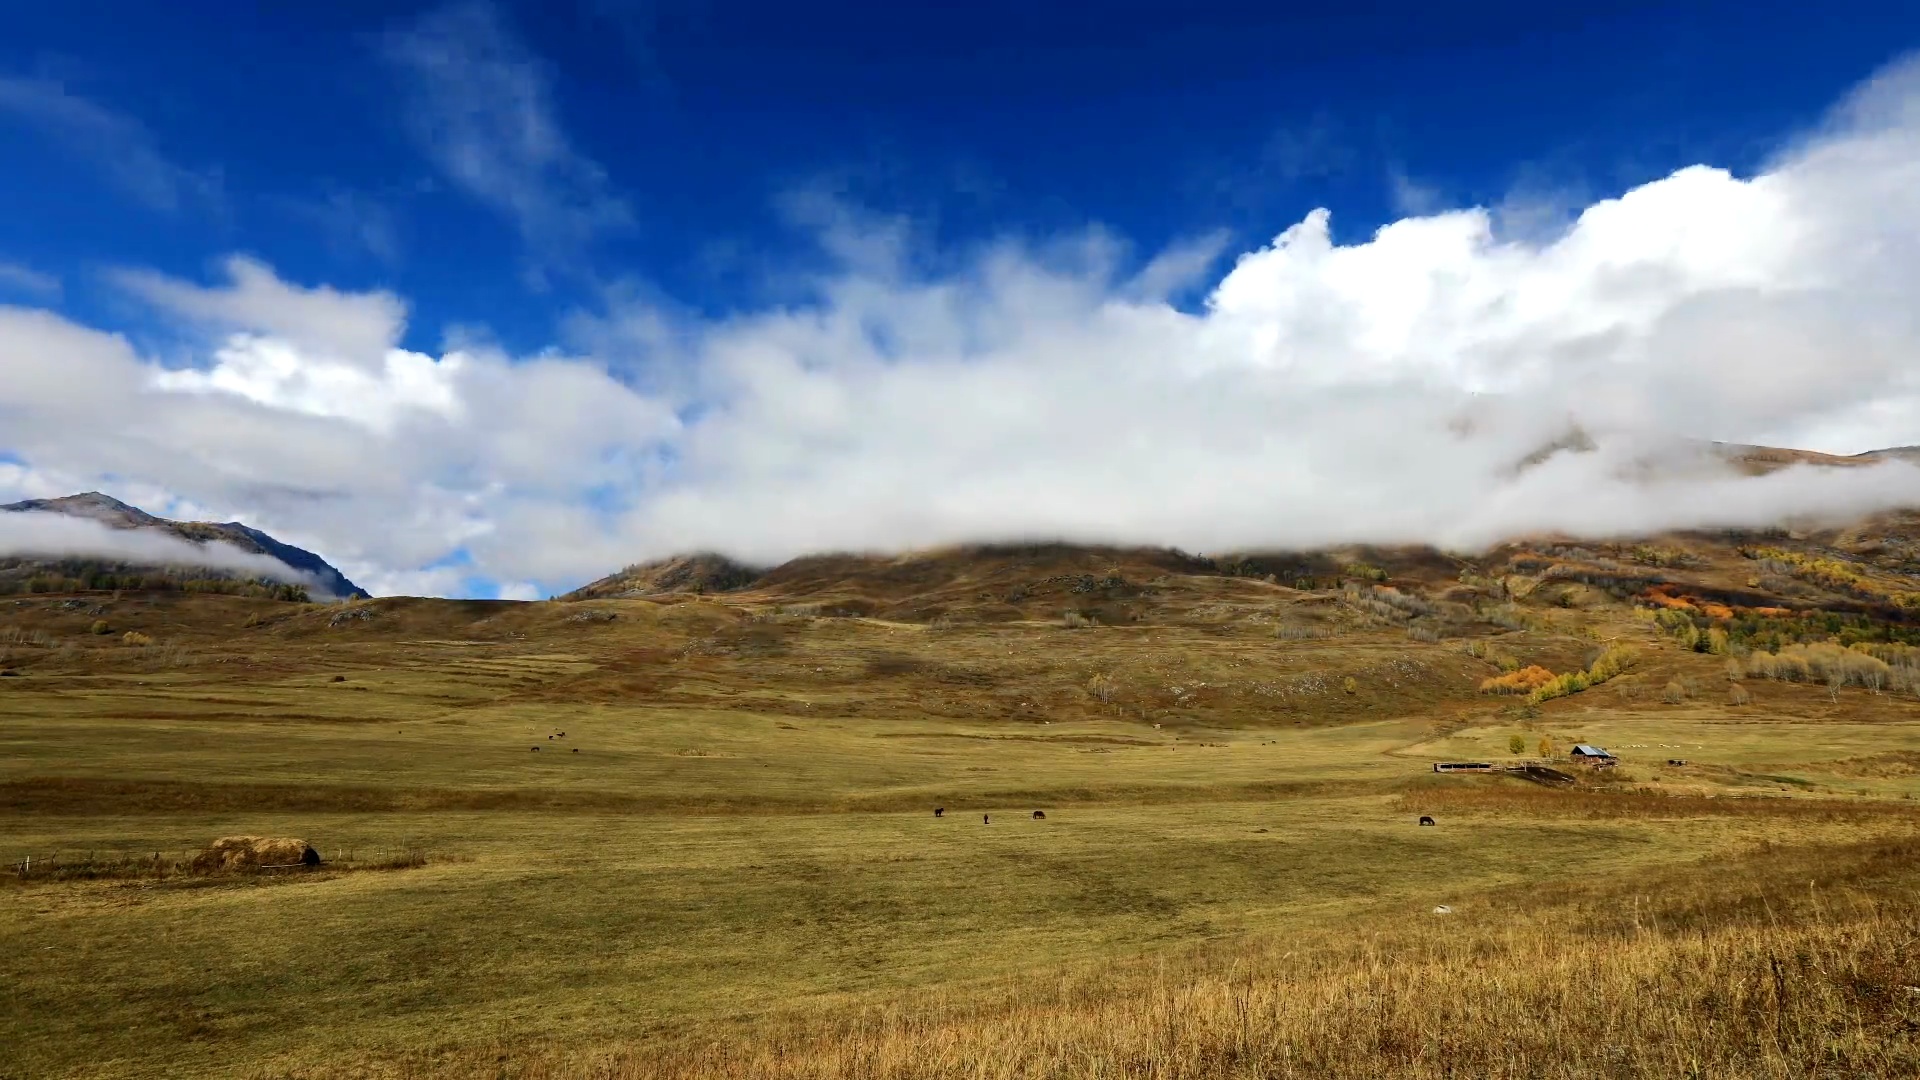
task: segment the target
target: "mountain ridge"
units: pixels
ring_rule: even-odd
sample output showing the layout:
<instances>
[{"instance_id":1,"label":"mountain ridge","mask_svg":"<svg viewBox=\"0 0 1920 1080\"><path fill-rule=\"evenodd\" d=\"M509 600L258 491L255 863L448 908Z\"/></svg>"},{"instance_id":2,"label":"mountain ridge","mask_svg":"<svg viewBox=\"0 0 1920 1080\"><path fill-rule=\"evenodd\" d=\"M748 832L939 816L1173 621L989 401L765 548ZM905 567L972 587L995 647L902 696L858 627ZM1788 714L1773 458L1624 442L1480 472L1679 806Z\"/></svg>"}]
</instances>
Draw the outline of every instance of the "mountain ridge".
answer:
<instances>
[{"instance_id":1,"label":"mountain ridge","mask_svg":"<svg viewBox=\"0 0 1920 1080\"><path fill-rule=\"evenodd\" d=\"M1920 585L1920 513L1891 511L1816 528L1684 529L1605 538L1550 535L1516 536L1477 552L1448 552L1423 544L1335 544L1309 550L1251 549L1210 557L1164 548L1039 541L950 545L888 553L813 553L768 566L753 566L715 552L694 552L631 565L560 596L570 602L725 594L747 603L776 603L829 613L918 621L943 618L996 621L1079 612L1093 618L1136 615L1145 583L1159 576L1254 577L1282 585L1400 581L1436 584L1465 575L1494 581L1535 576L1519 566L1539 552L1591 550L1606 553L1593 559L1550 559L1580 578L1634 579L1634 593L1661 584L1662 570L1673 583L1737 600L1746 581L1749 558L1737 554L1783 542L1813 559L1839 559L1902 594ZM1799 465L1840 469L1871 467L1891 460L1920 461L1920 447L1894 447L1845 456L1749 444L1701 443L1702 447L1738 470L1757 475ZM1637 565L1636 549L1689 552L1704 565L1717 563L1722 573L1706 577ZM1877 601L1844 587L1823 598L1830 605L1872 607ZM1761 606L1796 606L1791 589L1765 589ZM1636 564L1634 573L1614 564Z\"/></svg>"},{"instance_id":2,"label":"mountain ridge","mask_svg":"<svg viewBox=\"0 0 1920 1080\"><path fill-rule=\"evenodd\" d=\"M53 514L94 521L115 530L161 534L192 544L223 543L244 554L269 557L308 577L314 598L346 600L371 596L318 554L281 541L265 532L240 522L178 521L154 515L102 492L90 491L51 499L31 499L0 505L0 512ZM81 580L162 574L170 580L249 582L258 578L241 570L130 557L18 555L0 555L0 585L48 575Z\"/></svg>"}]
</instances>

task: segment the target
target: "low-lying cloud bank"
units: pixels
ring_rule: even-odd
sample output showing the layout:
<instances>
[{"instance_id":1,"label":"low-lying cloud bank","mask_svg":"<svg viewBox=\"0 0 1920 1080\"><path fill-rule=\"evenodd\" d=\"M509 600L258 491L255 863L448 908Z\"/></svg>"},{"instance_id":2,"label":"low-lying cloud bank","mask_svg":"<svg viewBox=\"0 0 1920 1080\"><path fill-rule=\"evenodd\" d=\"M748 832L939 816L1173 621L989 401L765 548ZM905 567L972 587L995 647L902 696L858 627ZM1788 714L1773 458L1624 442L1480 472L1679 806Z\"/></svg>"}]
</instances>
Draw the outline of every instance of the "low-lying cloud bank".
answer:
<instances>
[{"instance_id":1,"label":"low-lying cloud bank","mask_svg":"<svg viewBox=\"0 0 1920 1080\"><path fill-rule=\"evenodd\" d=\"M55 512L18 511L0 513L0 558L52 558L95 559L141 565L191 567L230 572L291 584L314 585L313 577L267 555L247 551L220 541L197 543L151 529L119 529L94 520Z\"/></svg>"},{"instance_id":2,"label":"low-lying cloud bank","mask_svg":"<svg viewBox=\"0 0 1920 1080\"><path fill-rule=\"evenodd\" d=\"M1588 207L1562 235L1546 240L1503 237L1484 208L1406 218L1359 242L1338 243L1318 210L1205 283L1207 260L1176 249L1136 274L1100 234L1040 246L1007 242L982 248L957 272L925 273L898 231L828 214L824 247L845 257L804 305L699 322L634 301L571 317L564 349L521 359L476 347L430 356L397 348L404 305L397 297L288 285L260 264L235 259L229 285L209 287L139 274L125 278L143 299L217 333L191 366L164 366L117 337L36 309L0 309L0 438L19 494L61 494L125 476L319 550L375 590L455 591L472 574L525 594L562 588L627 562L697 547L764 563L820 549L892 549L960 541L1047 537L1216 551L1368 541L1474 547L1529 530L1617 534L1920 505L1920 471L1906 464L1745 478L1711 465L1687 437L1849 452L1920 440L1920 64L1905 62L1876 75L1756 176L1694 166ZM1598 446L1517 467L1577 427ZM1190 312L1165 297L1197 285L1207 299Z\"/></svg>"}]
</instances>

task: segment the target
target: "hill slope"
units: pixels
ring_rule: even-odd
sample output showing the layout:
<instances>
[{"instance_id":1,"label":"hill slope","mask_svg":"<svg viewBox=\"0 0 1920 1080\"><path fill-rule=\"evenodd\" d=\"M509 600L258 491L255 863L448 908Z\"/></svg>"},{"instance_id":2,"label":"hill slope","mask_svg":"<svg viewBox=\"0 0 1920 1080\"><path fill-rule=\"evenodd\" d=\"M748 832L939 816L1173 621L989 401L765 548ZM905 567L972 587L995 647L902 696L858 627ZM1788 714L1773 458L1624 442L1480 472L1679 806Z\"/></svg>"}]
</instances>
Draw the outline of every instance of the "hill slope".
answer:
<instances>
[{"instance_id":1,"label":"hill slope","mask_svg":"<svg viewBox=\"0 0 1920 1080\"><path fill-rule=\"evenodd\" d=\"M274 561L299 574L314 600L362 599L370 595L315 553L282 542L264 532L241 523L179 522L161 518L96 491L52 499L33 499L0 506L0 512L51 514L98 523L118 532L136 534L154 554L143 554L136 544L114 554L82 547L66 553L33 549L0 550L0 592L24 591L36 579L66 588L89 582L168 587L193 587L219 583L276 585L296 575L261 572ZM184 542L207 554L207 558L172 559L163 554L167 540ZM209 544L223 545L238 554L230 559L224 549L208 549Z\"/></svg>"},{"instance_id":2,"label":"hill slope","mask_svg":"<svg viewBox=\"0 0 1920 1080\"><path fill-rule=\"evenodd\" d=\"M1656 586L1739 592L1757 606L1853 610L1889 589L1902 593L1920 586L1904 576L1920 571L1914 513L1894 513L1794 535L1778 529L1702 530L1589 542L1562 536L1531 537L1478 552L1444 552L1431 547L1346 545L1314 551L1246 551L1206 559L1175 550L1050 543L972 544L890 554L811 553L773 567L750 567L716 553L685 554L626 567L562 596L571 601L724 594L741 603L798 602L826 613L921 621L947 616L992 621L1060 617L1065 610L1138 622L1145 598L1172 594L1148 581L1199 576L1250 577L1307 590L1383 582L1455 592L1468 602L1507 598L1502 587L1459 587L1470 578L1482 582L1525 581L1541 566L1567 581L1605 580L1614 600L1627 600ZM1897 447L1848 456L1746 444L1700 443L1699 452L1753 476L1799 465L1845 470L1895 461L1920 461L1920 447ZM1877 585L1828 579L1825 587L1772 570L1767 587L1745 584L1754 575L1746 554L1784 538L1806 559L1856 563ZM1590 447L1578 433L1554 449ZM1542 552L1580 552L1570 559Z\"/></svg>"}]
</instances>

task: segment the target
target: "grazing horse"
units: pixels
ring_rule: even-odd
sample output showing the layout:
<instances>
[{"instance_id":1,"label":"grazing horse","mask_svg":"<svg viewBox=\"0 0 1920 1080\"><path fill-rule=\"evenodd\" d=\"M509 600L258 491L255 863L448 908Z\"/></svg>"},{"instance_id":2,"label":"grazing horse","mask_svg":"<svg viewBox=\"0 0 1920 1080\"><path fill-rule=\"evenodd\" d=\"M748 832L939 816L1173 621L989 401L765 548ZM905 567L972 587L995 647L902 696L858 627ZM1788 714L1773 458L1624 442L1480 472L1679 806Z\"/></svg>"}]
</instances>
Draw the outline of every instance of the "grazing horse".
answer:
<instances>
[{"instance_id":1,"label":"grazing horse","mask_svg":"<svg viewBox=\"0 0 1920 1080\"><path fill-rule=\"evenodd\" d=\"M937 819L943 817L944 813L944 807L937 807L934 811L934 815Z\"/></svg>"},{"instance_id":2,"label":"grazing horse","mask_svg":"<svg viewBox=\"0 0 1920 1080\"><path fill-rule=\"evenodd\" d=\"M1046 816L1044 811L1037 810L1033 812L1032 816L1034 820L1044 820Z\"/></svg>"},{"instance_id":3,"label":"grazing horse","mask_svg":"<svg viewBox=\"0 0 1920 1080\"><path fill-rule=\"evenodd\" d=\"M1421 826L1434 826L1436 821L1430 816L1420 816L1418 823Z\"/></svg>"}]
</instances>

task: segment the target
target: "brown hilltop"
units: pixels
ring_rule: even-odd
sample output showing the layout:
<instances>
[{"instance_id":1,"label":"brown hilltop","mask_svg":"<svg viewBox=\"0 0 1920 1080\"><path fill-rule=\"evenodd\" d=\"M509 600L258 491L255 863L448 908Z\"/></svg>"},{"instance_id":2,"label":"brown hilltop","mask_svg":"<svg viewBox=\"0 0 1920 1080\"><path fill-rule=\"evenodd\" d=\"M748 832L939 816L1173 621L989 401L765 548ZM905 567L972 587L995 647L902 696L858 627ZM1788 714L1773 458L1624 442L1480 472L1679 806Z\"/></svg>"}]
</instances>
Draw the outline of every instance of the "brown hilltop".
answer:
<instances>
[{"instance_id":1,"label":"brown hilltop","mask_svg":"<svg viewBox=\"0 0 1920 1080\"><path fill-rule=\"evenodd\" d=\"M1292 592L1319 592L1351 585L1389 585L1465 604L1511 599L1509 587L1529 589L1534 562L1563 579L1603 582L1616 602L1654 585L1689 585L1764 606L1834 606L1848 610L1878 603L1858 585L1837 591L1754 571L1750 552L1777 542L1795 546L1798 557L1859 563L1860 572L1898 593L1907 574L1920 569L1920 512L1891 512L1856 521L1791 529L1703 530L1598 542L1557 535L1520 538L1482 552L1456 553L1419 545L1345 545L1310 551L1248 551L1208 557L1168 549L1043 542L967 544L890 554L825 553L805 555L772 567L753 567L716 553L689 554L631 566L564 595L564 601L712 596L740 606L796 606L805 612L923 622L937 619L1000 622L1059 617L1068 610L1105 621L1138 622L1188 594L1213 596L1232 578ZM1920 447L1898 447L1845 456L1759 445L1699 442L1693 448L1754 476L1798 465L1851 469L1896 460L1920 461ZM1543 451L1589 451L1594 444L1578 431Z\"/></svg>"},{"instance_id":2,"label":"brown hilltop","mask_svg":"<svg viewBox=\"0 0 1920 1080\"><path fill-rule=\"evenodd\" d=\"M745 587L757 579L760 572L724 556L711 553L693 553L656 561L631 565L613 574L590 583L563 596L564 600L618 599L677 593L725 592Z\"/></svg>"},{"instance_id":3,"label":"brown hilltop","mask_svg":"<svg viewBox=\"0 0 1920 1080\"><path fill-rule=\"evenodd\" d=\"M1920 512L1896 512L1813 529L1709 530L1600 541L1552 535L1520 539L1479 552L1455 553L1424 546L1349 546L1306 552L1250 552L1207 558L1170 549L1100 547L1053 543L959 546L891 555L812 554L760 571L708 554L633 567L569 594L565 600L648 599L664 603L699 594L732 607L922 623L937 621L1001 623L1077 615L1109 625L1176 619L1192 606L1302 602L1350 588L1388 588L1456 610L1532 596L1563 606L1632 602L1653 590L1686 593L1736 607L1834 610L1906 617L1896 598L1920 590Z\"/></svg>"}]
</instances>

